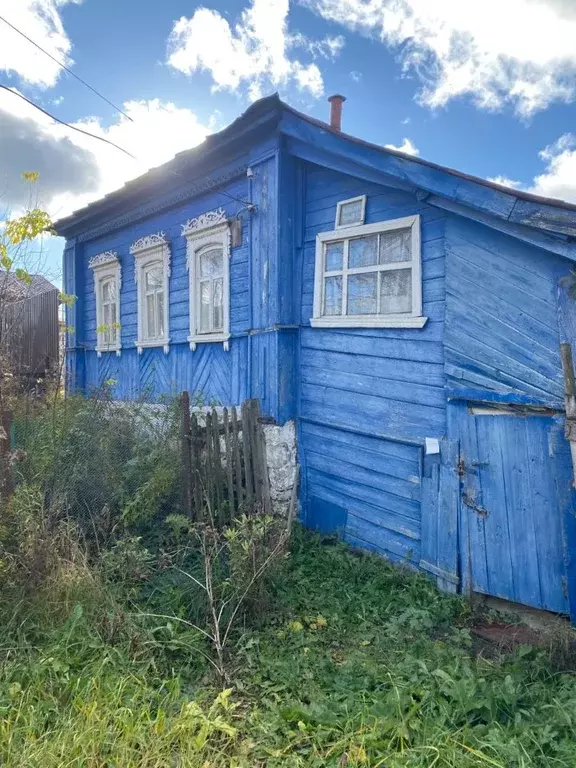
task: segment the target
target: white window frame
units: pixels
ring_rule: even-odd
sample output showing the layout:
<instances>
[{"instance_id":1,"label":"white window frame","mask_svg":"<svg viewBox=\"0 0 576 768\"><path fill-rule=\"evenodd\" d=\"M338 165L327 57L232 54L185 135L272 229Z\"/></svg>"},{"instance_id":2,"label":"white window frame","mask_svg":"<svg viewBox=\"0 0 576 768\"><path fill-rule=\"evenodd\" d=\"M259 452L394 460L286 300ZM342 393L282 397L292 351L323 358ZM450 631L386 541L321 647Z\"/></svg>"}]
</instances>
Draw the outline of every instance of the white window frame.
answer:
<instances>
[{"instance_id":1,"label":"white window frame","mask_svg":"<svg viewBox=\"0 0 576 768\"><path fill-rule=\"evenodd\" d=\"M347 229L351 227L364 225L365 221L366 201L368 196L364 195L337 202L337 206L335 222L335 229ZM343 207L349 204L361 202L361 217L359 222L355 222L351 224L344 224L340 223L341 212Z\"/></svg>"},{"instance_id":2,"label":"white window frame","mask_svg":"<svg viewBox=\"0 0 576 768\"><path fill-rule=\"evenodd\" d=\"M188 338L191 350L195 350L198 343L222 343L227 352L229 348L230 328L230 277L231 233L229 223L224 209L220 208L206 213L182 225L182 235L187 239L187 268L189 272L189 320L190 334ZM200 333L200 316L198 258L200 252L206 249L210 246L221 248L223 253L223 330L207 333Z\"/></svg>"},{"instance_id":3,"label":"white window frame","mask_svg":"<svg viewBox=\"0 0 576 768\"><path fill-rule=\"evenodd\" d=\"M96 351L99 358L106 352L115 352L118 357L121 353L120 301L121 283L121 265L117 252L107 251L93 257L89 261L89 268L93 270L94 276L94 288L96 304L96 330L97 336ZM107 343L105 339L105 332L97 329L104 327L104 311L102 290L104 283L114 281L116 289L116 316L114 321L116 334L116 339L114 343Z\"/></svg>"},{"instance_id":4,"label":"white window frame","mask_svg":"<svg viewBox=\"0 0 576 768\"><path fill-rule=\"evenodd\" d=\"M138 334L136 345L140 355L144 348L157 347L162 347L166 355L170 350L169 321L169 306L170 302L169 289L170 267L170 248L164 233L161 232L138 239L130 248L130 252L135 258L135 280L137 284ZM145 286L144 273L148 268L157 263L162 267L164 299L163 304L164 335L160 337L149 338L146 334L146 325Z\"/></svg>"},{"instance_id":5,"label":"white window frame","mask_svg":"<svg viewBox=\"0 0 576 768\"><path fill-rule=\"evenodd\" d=\"M427 318L422 316L422 283L421 260L420 215L353 227L340 228L333 231L321 233L316 237L316 248L313 316L311 322L312 327L329 328L343 327L372 328L376 327L413 328L421 328L427 323ZM346 277L350 274L354 274L395 270L410 267L412 271L412 309L410 313L391 315L323 315L324 293L324 279L332 274ZM410 262L395 262L348 269L349 239L403 229L411 229L411 247L412 257ZM332 272L324 270L324 253L326 243L344 240L343 268ZM347 305L347 279L343 279L342 307L344 312Z\"/></svg>"}]
</instances>

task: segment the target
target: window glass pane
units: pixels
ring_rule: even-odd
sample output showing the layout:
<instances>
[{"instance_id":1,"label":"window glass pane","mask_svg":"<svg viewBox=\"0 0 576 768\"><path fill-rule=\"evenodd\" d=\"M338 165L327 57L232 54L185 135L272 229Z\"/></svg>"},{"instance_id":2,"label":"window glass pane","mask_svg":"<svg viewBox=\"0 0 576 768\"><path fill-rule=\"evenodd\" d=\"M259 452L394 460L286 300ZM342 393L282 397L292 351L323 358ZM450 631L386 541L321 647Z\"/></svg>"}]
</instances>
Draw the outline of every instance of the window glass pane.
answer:
<instances>
[{"instance_id":1,"label":"window glass pane","mask_svg":"<svg viewBox=\"0 0 576 768\"><path fill-rule=\"evenodd\" d=\"M213 330L223 330L223 282L222 278L213 281Z\"/></svg>"},{"instance_id":2,"label":"window glass pane","mask_svg":"<svg viewBox=\"0 0 576 768\"><path fill-rule=\"evenodd\" d=\"M205 252L200 255L200 278L211 278L221 276L223 272L223 253L221 248L217 248Z\"/></svg>"},{"instance_id":3,"label":"window glass pane","mask_svg":"<svg viewBox=\"0 0 576 768\"><path fill-rule=\"evenodd\" d=\"M211 285L210 281L200 282L200 332L210 332L211 301Z\"/></svg>"},{"instance_id":4,"label":"window glass pane","mask_svg":"<svg viewBox=\"0 0 576 768\"><path fill-rule=\"evenodd\" d=\"M358 200L358 201L347 203L340 207L339 226L357 224L363 223L362 218L362 200Z\"/></svg>"},{"instance_id":5,"label":"window glass pane","mask_svg":"<svg viewBox=\"0 0 576 768\"><path fill-rule=\"evenodd\" d=\"M349 253L348 264L349 268L361 267L377 264L378 238L377 234L369 237L358 238L350 240L349 245Z\"/></svg>"},{"instance_id":6,"label":"window glass pane","mask_svg":"<svg viewBox=\"0 0 576 768\"><path fill-rule=\"evenodd\" d=\"M412 269L404 269L402 270L396 270L384 271L380 273L381 287L381 303L380 314L397 314L411 312L412 307L411 284Z\"/></svg>"},{"instance_id":7,"label":"window glass pane","mask_svg":"<svg viewBox=\"0 0 576 768\"><path fill-rule=\"evenodd\" d=\"M343 241L327 243L325 247L325 271L332 271L341 270L343 266L343 253L344 245Z\"/></svg>"},{"instance_id":8,"label":"window glass pane","mask_svg":"<svg viewBox=\"0 0 576 768\"><path fill-rule=\"evenodd\" d=\"M152 291L158 288L161 288L163 283L162 276L162 267L158 265L159 266L152 266L148 268L145 273L145 283L146 291Z\"/></svg>"},{"instance_id":9,"label":"window glass pane","mask_svg":"<svg viewBox=\"0 0 576 768\"><path fill-rule=\"evenodd\" d=\"M347 314L353 315L370 314L376 314L377 310L377 282L378 272L352 275L348 276L348 301Z\"/></svg>"},{"instance_id":10,"label":"window glass pane","mask_svg":"<svg viewBox=\"0 0 576 768\"><path fill-rule=\"evenodd\" d=\"M117 334L116 321L117 323L116 314L116 303L112 302L109 306L110 306L109 334L110 343L116 343L117 338Z\"/></svg>"},{"instance_id":11,"label":"window glass pane","mask_svg":"<svg viewBox=\"0 0 576 768\"><path fill-rule=\"evenodd\" d=\"M336 315L340 315L342 310L342 276L327 277L324 282L324 315L331 316Z\"/></svg>"},{"instance_id":12,"label":"window glass pane","mask_svg":"<svg viewBox=\"0 0 576 768\"><path fill-rule=\"evenodd\" d=\"M102 299L104 303L110 301L113 295L113 285L112 281L107 281L102 284Z\"/></svg>"},{"instance_id":13,"label":"window glass pane","mask_svg":"<svg viewBox=\"0 0 576 768\"><path fill-rule=\"evenodd\" d=\"M164 295L163 291L157 291L156 295L157 303L157 314L156 319L157 333L157 337L163 337L165 332L164 325Z\"/></svg>"},{"instance_id":14,"label":"window glass pane","mask_svg":"<svg viewBox=\"0 0 576 768\"><path fill-rule=\"evenodd\" d=\"M411 260L411 230L399 230L380 234L379 264L407 261Z\"/></svg>"},{"instance_id":15,"label":"window glass pane","mask_svg":"<svg viewBox=\"0 0 576 768\"><path fill-rule=\"evenodd\" d=\"M157 334L156 329L156 311L154 295L150 295L146 296L146 329L147 331L146 336L149 340L155 338Z\"/></svg>"}]
</instances>

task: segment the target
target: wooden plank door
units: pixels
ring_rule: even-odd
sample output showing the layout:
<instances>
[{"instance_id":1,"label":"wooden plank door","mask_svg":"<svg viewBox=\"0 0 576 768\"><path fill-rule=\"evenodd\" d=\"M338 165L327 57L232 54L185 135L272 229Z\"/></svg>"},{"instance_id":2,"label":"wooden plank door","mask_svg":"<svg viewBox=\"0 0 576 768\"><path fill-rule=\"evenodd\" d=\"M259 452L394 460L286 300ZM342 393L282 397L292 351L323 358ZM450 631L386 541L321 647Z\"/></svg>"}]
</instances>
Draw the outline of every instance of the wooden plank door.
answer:
<instances>
[{"instance_id":1,"label":"wooden plank door","mask_svg":"<svg viewBox=\"0 0 576 768\"><path fill-rule=\"evenodd\" d=\"M469 408L461 439L461 558L463 569L464 590L471 590L558 613L568 613L562 527L566 506L571 504L571 473L569 449L562 432L562 422L556 417L527 409L519 412L486 408Z\"/></svg>"}]
</instances>

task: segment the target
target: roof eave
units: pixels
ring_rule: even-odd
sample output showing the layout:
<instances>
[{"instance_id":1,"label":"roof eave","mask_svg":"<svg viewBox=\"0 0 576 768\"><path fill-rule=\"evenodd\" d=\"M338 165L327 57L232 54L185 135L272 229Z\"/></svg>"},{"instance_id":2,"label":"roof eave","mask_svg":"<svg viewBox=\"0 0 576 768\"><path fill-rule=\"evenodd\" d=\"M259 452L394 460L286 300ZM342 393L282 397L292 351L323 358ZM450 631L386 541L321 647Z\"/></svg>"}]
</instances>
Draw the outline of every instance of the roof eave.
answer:
<instances>
[{"instance_id":1,"label":"roof eave","mask_svg":"<svg viewBox=\"0 0 576 768\"><path fill-rule=\"evenodd\" d=\"M389 178L394 177L404 184L408 184L427 193L441 196L453 201L512 223L548 232L561 237L576 237L576 205L565 201L543 197L519 190L512 189L469 174L363 140L332 128L326 123L299 112L288 105L284 105L285 112L313 127L319 134L318 146L325 150L333 150L350 158L350 151L345 148L352 146L357 150L353 153L355 162L369 164L373 171L377 167L368 156L372 151L373 157L390 158L385 168L383 161L379 170ZM294 134L293 128L283 120L280 125L280 131L294 138L304 138ZM439 175L445 175L449 181L444 183ZM311 140L310 133L303 140Z\"/></svg>"},{"instance_id":2,"label":"roof eave","mask_svg":"<svg viewBox=\"0 0 576 768\"><path fill-rule=\"evenodd\" d=\"M93 227L97 221L109 215L113 211L116 216L119 210L126 210L139 204L142 198L146 198L165 185L175 176L180 177L184 174L193 174L182 179L183 182L205 173L220 162L223 154L233 152L235 148L244 149L248 143L264 133L272 132L278 124L281 113L279 97L275 94L254 104L242 115L220 132L212 135L196 147L179 153L166 163L128 182L119 189L57 221L54 225L57 234L64 237L72 237L85 229Z\"/></svg>"}]
</instances>

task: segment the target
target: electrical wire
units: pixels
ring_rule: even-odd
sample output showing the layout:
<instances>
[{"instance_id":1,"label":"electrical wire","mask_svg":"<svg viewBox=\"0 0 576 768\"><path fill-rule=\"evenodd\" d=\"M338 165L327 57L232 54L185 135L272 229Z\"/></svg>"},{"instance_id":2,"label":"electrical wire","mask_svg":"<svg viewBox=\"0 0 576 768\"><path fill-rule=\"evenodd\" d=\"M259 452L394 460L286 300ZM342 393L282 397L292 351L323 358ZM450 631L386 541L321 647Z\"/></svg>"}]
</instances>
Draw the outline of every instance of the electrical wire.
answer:
<instances>
[{"instance_id":1,"label":"electrical wire","mask_svg":"<svg viewBox=\"0 0 576 768\"><path fill-rule=\"evenodd\" d=\"M121 109L70 69L64 64L53 56L41 46L29 37L0 14L0 21L2 21L20 35L42 52L62 68L85 86L132 122L135 121Z\"/></svg>"},{"instance_id":2,"label":"electrical wire","mask_svg":"<svg viewBox=\"0 0 576 768\"><path fill-rule=\"evenodd\" d=\"M103 137L94 134L77 127L57 118L49 112L33 102L17 91L0 82L0 89L3 89L12 94L17 96L52 119L56 122L80 133L87 136L101 141L117 149L137 161L138 159L129 152L116 144Z\"/></svg>"},{"instance_id":3,"label":"electrical wire","mask_svg":"<svg viewBox=\"0 0 576 768\"><path fill-rule=\"evenodd\" d=\"M136 161L140 162L137 157L132 154L125 149L105 138L89 132L66 122L58 118L26 97L18 91L11 88L4 84L0 83L0 88L22 99L27 103L58 123L91 138L99 140L117 149ZM232 200L240 204L251 213L255 208L254 204L236 197L223 190L219 190L219 193ZM181 174L171 169L166 169L174 176L181 179L186 180Z\"/></svg>"}]
</instances>

